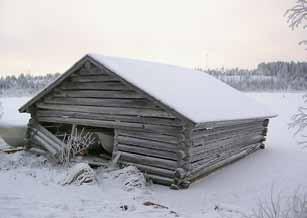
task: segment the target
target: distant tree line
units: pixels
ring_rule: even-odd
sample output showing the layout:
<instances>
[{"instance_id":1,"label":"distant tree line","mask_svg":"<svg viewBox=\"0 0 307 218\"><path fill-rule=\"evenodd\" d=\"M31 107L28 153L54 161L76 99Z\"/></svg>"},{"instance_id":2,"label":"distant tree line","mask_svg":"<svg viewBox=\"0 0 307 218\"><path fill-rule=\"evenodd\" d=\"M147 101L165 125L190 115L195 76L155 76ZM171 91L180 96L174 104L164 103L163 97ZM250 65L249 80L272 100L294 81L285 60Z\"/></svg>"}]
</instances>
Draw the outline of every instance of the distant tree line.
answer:
<instances>
[{"instance_id":1,"label":"distant tree line","mask_svg":"<svg viewBox=\"0 0 307 218\"><path fill-rule=\"evenodd\" d=\"M207 70L197 69L207 73L223 81L233 87L242 91L303 91L307 90L307 62L271 62L269 63L260 63L257 68L252 70L242 69L234 68L236 69L214 69Z\"/></svg>"},{"instance_id":2,"label":"distant tree line","mask_svg":"<svg viewBox=\"0 0 307 218\"><path fill-rule=\"evenodd\" d=\"M209 70L197 69L203 71L223 81L233 87L242 91L307 91L307 62L271 62L269 63L260 63L256 69L251 70L235 68L236 69L211 69ZM37 76L21 74L18 76L4 76L0 77L0 96L30 96L36 93L43 88L56 79L61 74L57 73L55 74L49 74Z\"/></svg>"},{"instance_id":3,"label":"distant tree line","mask_svg":"<svg viewBox=\"0 0 307 218\"><path fill-rule=\"evenodd\" d=\"M36 93L43 88L48 84L57 78L57 77L61 74L58 73L54 74L49 74L37 76L21 74L17 76L14 75L10 76L4 76L0 77L0 96L30 96Z\"/></svg>"}]
</instances>

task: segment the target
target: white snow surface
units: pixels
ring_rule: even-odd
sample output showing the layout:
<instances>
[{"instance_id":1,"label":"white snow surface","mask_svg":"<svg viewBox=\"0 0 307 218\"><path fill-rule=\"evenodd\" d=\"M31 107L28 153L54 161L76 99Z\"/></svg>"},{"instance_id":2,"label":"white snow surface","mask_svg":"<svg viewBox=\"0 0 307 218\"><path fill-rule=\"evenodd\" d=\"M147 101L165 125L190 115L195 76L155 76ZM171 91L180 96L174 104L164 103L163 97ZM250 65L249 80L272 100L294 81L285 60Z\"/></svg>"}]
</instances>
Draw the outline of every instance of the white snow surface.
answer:
<instances>
[{"instance_id":1,"label":"white snow surface","mask_svg":"<svg viewBox=\"0 0 307 218\"><path fill-rule=\"evenodd\" d=\"M231 87L217 79L203 72L181 67L158 63L99 55L100 54L90 54L88 55L137 87L145 91L152 96L170 107L196 123L201 123L213 121L223 121L239 119L244 119L276 116L267 107L250 98L243 93Z\"/></svg>"},{"instance_id":2,"label":"white snow surface","mask_svg":"<svg viewBox=\"0 0 307 218\"><path fill-rule=\"evenodd\" d=\"M19 126L23 126L27 125L30 115L25 113L19 113L17 109L30 99L30 97L3 97L5 98L0 98L3 108L3 114L1 119L0 120L0 127L8 127Z\"/></svg>"},{"instance_id":3,"label":"white snow surface","mask_svg":"<svg viewBox=\"0 0 307 218\"><path fill-rule=\"evenodd\" d=\"M217 171L192 184L189 189L176 191L164 186L156 185L146 186L143 176L133 167L129 167L116 171L108 172L101 168L95 170L97 178L97 183L92 185L83 185L79 186L73 185L63 186L62 182L66 177L69 170L53 165L46 161L44 157L38 157L25 152L19 152L9 155L0 153L0 218L54 218L93 218L108 217L143 218L160 217L173 218L177 216L189 218L241 218L241 213L248 213L257 206L258 202L263 199L269 200L272 187L277 195L280 191L283 197L294 192L299 187L307 192L307 149L298 144L300 137L293 137L293 131L288 129L290 118L303 103L302 93L248 93L249 96L258 100L280 115L270 121L266 149L257 151L247 157ZM11 102L8 97L6 106L17 112L17 107L25 100L20 97L20 103L14 97ZM167 208L143 205L148 201L168 207ZM3 117L7 120L14 120L14 117L10 118L5 116L14 116L18 114L8 113Z\"/></svg>"}]
</instances>

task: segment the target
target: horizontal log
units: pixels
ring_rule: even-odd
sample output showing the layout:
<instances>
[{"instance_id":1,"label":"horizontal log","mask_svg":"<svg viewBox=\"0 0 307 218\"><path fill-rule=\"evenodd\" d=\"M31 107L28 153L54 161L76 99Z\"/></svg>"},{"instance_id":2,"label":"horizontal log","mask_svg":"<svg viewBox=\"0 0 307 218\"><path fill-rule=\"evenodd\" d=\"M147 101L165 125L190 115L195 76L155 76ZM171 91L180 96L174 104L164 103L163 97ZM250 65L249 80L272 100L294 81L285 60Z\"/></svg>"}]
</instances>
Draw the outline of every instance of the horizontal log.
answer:
<instances>
[{"instance_id":1,"label":"horizontal log","mask_svg":"<svg viewBox=\"0 0 307 218\"><path fill-rule=\"evenodd\" d=\"M210 128L214 128L226 126L231 126L240 124L244 124L257 121L263 121L267 119L272 117L272 116L266 117L268 116L264 116L264 117L255 118L247 119L227 120L229 121L216 121L210 122L200 123L195 126L195 130L198 129Z\"/></svg>"},{"instance_id":2,"label":"horizontal log","mask_svg":"<svg viewBox=\"0 0 307 218\"><path fill-rule=\"evenodd\" d=\"M246 129L254 128L263 127L263 126L262 122L253 122L255 123L250 123L231 126L229 126L214 128L209 129L195 130L193 129L191 136L194 139L196 139L200 137L208 136L214 134L225 133L233 131L240 131Z\"/></svg>"},{"instance_id":3,"label":"horizontal log","mask_svg":"<svg viewBox=\"0 0 307 218\"><path fill-rule=\"evenodd\" d=\"M27 151L31 152L38 155L46 155L47 154L46 150L45 150L39 147L41 146L38 145L34 145L34 146L29 148Z\"/></svg>"},{"instance_id":4,"label":"horizontal log","mask_svg":"<svg viewBox=\"0 0 307 218\"><path fill-rule=\"evenodd\" d=\"M154 167L146 165L131 163L121 161L121 163L135 166L136 167L146 175L147 174L152 174L160 176L165 177L173 178L174 176L175 171L174 170L170 170L156 167Z\"/></svg>"},{"instance_id":5,"label":"horizontal log","mask_svg":"<svg viewBox=\"0 0 307 218\"><path fill-rule=\"evenodd\" d=\"M175 161L167 160L160 158L148 157L141 155L133 154L125 152L119 152L121 153L120 157L120 161L122 160L130 163L134 163L138 164L147 165L155 167L158 167L166 169L175 170L177 166L177 162Z\"/></svg>"},{"instance_id":6,"label":"horizontal log","mask_svg":"<svg viewBox=\"0 0 307 218\"><path fill-rule=\"evenodd\" d=\"M54 95L56 97L70 97L89 98L114 98L133 99L142 99L145 98L141 95L133 91L105 91L101 90L97 91L90 90L92 91L85 90L67 91L57 90L59 89L55 90Z\"/></svg>"},{"instance_id":7,"label":"horizontal log","mask_svg":"<svg viewBox=\"0 0 307 218\"><path fill-rule=\"evenodd\" d=\"M161 142L164 142L177 145L178 143L178 138L173 136L158 134L147 132L138 132L126 130L120 130L119 129L118 134L122 136L126 136L136 138L149 140Z\"/></svg>"},{"instance_id":8,"label":"horizontal log","mask_svg":"<svg viewBox=\"0 0 307 218\"><path fill-rule=\"evenodd\" d=\"M118 143L117 147L119 151L123 151L131 153L139 154L147 156L162 158L166 159L175 160L176 162L177 158L176 153L163 150L158 150L153 148L149 148L137 146L130 145Z\"/></svg>"},{"instance_id":9,"label":"horizontal log","mask_svg":"<svg viewBox=\"0 0 307 218\"><path fill-rule=\"evenodd\" d=\"M242 145L235 150L225 151L219 152L221 153L217 156L213 155L212 156L208 156L208 158L200 160L191 164L193 170L194 169L200 167L208 166L217 161L219 161L226 158L234 155L235 154L244 150L248 150L253 148L256 147L260 146L263 143L254 143L252 144L248 144Z\"/></svg>"},{"instance_id":10,"label":"horizontal log","mask_svg":"<svg viewBox=\"0 0 307 218\"><path fill-rule=\"evenodd\" d=\"M199 144L203 144L210 141L218 139L233 137L234 137L241 134L248 134L256 132L262 131L266 128L265 127L259 126L255 126L247 128L246 128L239 130L235 130L220 132L208 134L204 134L203 137L194 138L192 139L193 145L194 146L198 146Z\"/></svg>"},{"instance_id":11,"label":"horizontal log","mask_svg":"<svg viewBox=\"0 0 307 218\"><path fill-rule=\"evenodd\" d=\"M221 156L224 151L228 151L240 149L241 146L247 144L251 144L258 143L264 141L264 140L263 136L259 135L251 138L245 138L241 140L235 140L231 141L231 140L218 143L214 146L210 146L210 144L207 149L203 149L202 151L197 151L193 150L191 151L192 155L191 161L194 162L204 159L208 158L208 157L217 155Z\"/></svg>"},{"instance_id":12,"label":"horizontal log","mask_svg":"<svg viewBox=\"0 0 307 218\"><path fill-rule=\"evenodd\" d=\"M109 121L96 120L86 119L81 119L65 117L37 117L37 119L41 122L62 123L73 124L89 126L96 127L112 128L127 129L133 129L137 131L138 129L151 131L153 132L174 135L178 134L178 130L176 128L164 126L152 125L148 124L132 123L125 122Z\"/></svg>"},{"instance_id":13,"label":"horizontal log","mask_svg":"<svg viewBox=\"0 0 307 218\"><path fill-rule=\"evenodd\" d=\"M173 118L175 117L166 112L159 110L150 109L128 108L106 107L85 106L69 105L60 105L54 104L40 103L35 104L38 108L52 110L68 111L77 112L89 112L101 114L105 114L126 115L135 115L147 117L154 117L169 118Z\"/></svg>"},{"instance_id":14,"label":"horizontal log","mask_svg":"<svg viewBox=\"0 0 307 218\"><path fill-rule=\"evenodd\" d=\"M96 67L88 68L82 67L78 72L74 74L74 76L83 75L90 76L94 75L92 76L99 75L109 75L106 70L100 69Z\"/></svg>"},{"instance_id":15,"label":"horizontal log","mask_svg":"<svg viewBox=\"0 0 307 218\"><path fill-rule=\"evenodd\" d=\"M153 181L151 182L158 184L165 185L169 186L169 185L173 184L174 180L173 182L173 179L168 178L164 177L151 174L147 173L149 174L145 174L145 177L150 179L151 180Z\"/></svg>"},{"instance_id":16,"label":"horizontal log","mask_svg":"<svg viewBox=\"0 0 307 218\"><path fill-rule=\"evenodd\" d=\"M201 167L193 169L190 177L191 181L193 181L197 179L202 176L208 175L211 172L217 169L227 165L248 155L253 152L258 150L259 148L259 146L255 146L254 148L247 150L240 151L239 153L235 154L230 157L224 159L217 162L216 163L206 167Z\"/></svg>"},{"instance_id":17,"label":"horizontal log","mask_svg":"<svg viewBox=\"0 0 307 218\"><path fill-rule=\"evenodd\" d=\"M221 135L217 137L204 138L203 140L196 145L192 147L192 151L198 152L202 150L207 148L211 148L220 143L226 142L224 143L230 142L234 140L241 140L243 136L243 138L247 138L255 136L260 136L264 137L263 133L262 135L263 129L259 129L252 132L239 132L234 134L228 135Z\"/></svg>"},{"instance_id":18,"label":"horizontal log","mask_svg":"<svg viewBox=\"0 0 307 218\"><path fill-rule=\"evenodd\" d=\"M51 110L39 110L36 112L36 116L41 117L65 117L76 118L87 119L100 120L104 120L120 122L128 122L132 123L149 124L167 126L178 126L179 128L179 121L175 119L161 118L142 117L130 115L120 115L98 114L94 113L78 112L63 111Z\"/></svg>"},{"instance_id":19,"label":"horizontal log","mask_svg":"<svg viewBox=\"0 0 307 218\"><path fill-rule=\"evenodd\" d=\"M81 83L77 82L68 82L61 84L60 89L67 90L130 90L132 89L127 86L122 84L123 83L117 82L86 82Z\"/></svg>"},{"instance_id":20,"label":"horizontal log","mask_svg":"<svg viewBox=\"0 0 307 218\"><path fill-rule=\"evenodd\" d=\"M81 76L83 75L77 75L71 78L71 81L76 82L98 82L115 81L119 81L119 80L109 75L103 74L99 75L95 75L89 76L91 75L87 75Z\"/></svg>"},{"instance_id":21,"label":"horizontal log","mask_svg":"<svg viewBox=\"0 0 307 218\"><path fill-rule=\"evenodd\" d=\"M57 104L71 105L90 106L114 107L133 108L144 108L155 109L159 109L158 107L147 100L143 99L110 99L84 98L77 98L53 97L49 97L44 99L44 103Z\"/></svg>"},{"instance_id":22,"label":"horizontal log","mask_svg":"<svg viewBox=\"0 0 307 218\"><path fill-rule=\"evenodd\" d=\"M152 141L144 139L133 138L131 137L121 136L119 131L118 135L119 134L117 138L118 142L122 144L132 145L149 148L152 148L165 151L170 151L175 153L177 150L177 145L166 143L154 141Z\"/></svg>"}]
</instances>

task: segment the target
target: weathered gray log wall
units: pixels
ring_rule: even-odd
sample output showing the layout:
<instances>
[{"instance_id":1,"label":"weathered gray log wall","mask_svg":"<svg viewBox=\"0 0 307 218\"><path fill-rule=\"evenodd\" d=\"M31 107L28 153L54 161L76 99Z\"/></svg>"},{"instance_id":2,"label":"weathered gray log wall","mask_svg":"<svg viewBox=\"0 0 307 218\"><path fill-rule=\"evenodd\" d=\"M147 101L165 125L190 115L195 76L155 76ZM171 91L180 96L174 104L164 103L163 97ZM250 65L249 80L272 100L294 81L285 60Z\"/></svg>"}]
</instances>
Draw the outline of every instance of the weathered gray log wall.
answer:
<instances>
[{"instance_id":1,"label":"weathered gray log wall","mask_svg":"<svg viewBox=\"0 0 307 218\"><path fill-rule=\"evenodd\" d=\"M263 142L267 133L268 120L256 120L245 123L234 123L231 125L223 126L212 128L194 128L191 134L192 143L193 145L191 149L191 172L190 179L194 180L227 163L236 160L232 157L240 158L264 146Z\"/></svg>"},{"instance_id":2,"label":"weathered gray log wall","mask_svg":"<svg viewBox=\"0 0 307 218\"><path fill-rule=\"evenodd\" d=\"M112 156L116 156L120 152L120 162L134 165L144 172L146 176L156 182L169 185L173 183L175 174L175 171L177 167L177 150L178 140L176 136L172 135L164 135L156 133L142 131L120 130L116 130L116 137L115 148Z\"/></svg>"},{"instance_id":3,"label":"weathered gray log wall","mask_svg":"<svg viewBox=\"0 0 307 218\"><path fill-rule=\"evenodd\" d=\"M110 128L137 129L144 129L162 133L166 132L175 133L181 125L181 121L170 113L162 109L136 91L125 85L119 80L110 74L106 68L105 72L93 66L87 66L76 72L66 79L62 84L36 104L35 117L42 122L54 122L84 125Z\"/></svg>"}]
</instances>

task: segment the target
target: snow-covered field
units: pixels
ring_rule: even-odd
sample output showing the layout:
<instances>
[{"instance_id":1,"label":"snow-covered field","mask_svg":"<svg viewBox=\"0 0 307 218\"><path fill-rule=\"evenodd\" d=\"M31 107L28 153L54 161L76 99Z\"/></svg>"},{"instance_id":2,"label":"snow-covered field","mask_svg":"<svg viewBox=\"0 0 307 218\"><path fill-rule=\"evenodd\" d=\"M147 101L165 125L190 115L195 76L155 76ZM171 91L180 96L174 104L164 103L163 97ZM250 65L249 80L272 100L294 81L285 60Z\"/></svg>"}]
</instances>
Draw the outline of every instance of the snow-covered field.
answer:
<instances>
[{"instance_id":1,"label":"snow-covered field","mask_svg":"<svg viewBox=\"0 0 307 218\"><path fill-rule=\"evenodd\" d=\"M233 164L219 170L191 185L189 189L176 191L160 185L152 185L146 186L142 177L134 169L125 169L113 172L106 172L101 169L97 171L97 184L77 186L73 185L67 186L60 185L67 172L63 169L52 165L43 158L21 152L10 155L0 154L0 218L22 217L41 218L45 217L70 218L121 217L194 217L198 218L233 217L240 217L240 212L248 213L255 207L260 199L269 198L272 187L276 193L281 192L285 195L293 193L299 187L302 192L306 187L307 181L307 148L303 149L301 145L296 144L300 137L293 137L293 131L288 129L290 118L296 111L297 107L302 104L302 93L248 93L253 97L265 104L274 112L278 113L279 117L271 120L266 149L257 152ZM27 116L18 115L17 108L27 99L23 98L6 98L1 100L5 109L3 118L1 122L22 124L28 120ZM144 203L149 201L166 207L156 206Z\"/></svg>"}]
</instances>

